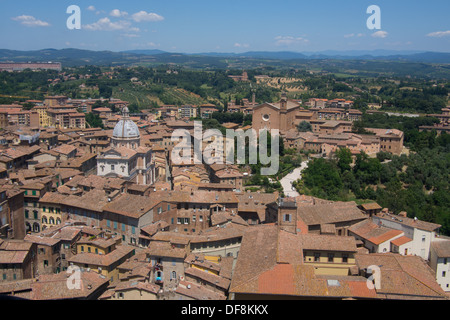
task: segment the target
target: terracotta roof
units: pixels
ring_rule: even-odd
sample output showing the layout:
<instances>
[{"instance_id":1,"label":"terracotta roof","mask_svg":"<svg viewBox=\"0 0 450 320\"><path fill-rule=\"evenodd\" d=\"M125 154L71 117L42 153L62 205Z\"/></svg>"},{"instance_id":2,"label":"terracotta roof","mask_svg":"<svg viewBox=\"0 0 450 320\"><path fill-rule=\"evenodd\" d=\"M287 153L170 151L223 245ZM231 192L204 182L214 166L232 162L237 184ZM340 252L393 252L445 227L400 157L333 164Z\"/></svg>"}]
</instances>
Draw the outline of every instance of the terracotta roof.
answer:
<instances>
[{"instance_id":1,"label":"terracotta roof","mask_svg":"<svg viewBox=\"0 0 450 320\"><path fill-rule=\"evenodd\" d=\"M24 240L27 241L38 244L39 245L51 246L55 245L60 242L60 239L56 239L48 237L44 237L33 235L26 235Z\"/></svg>"},{"instance_id":2,"label":"terracotta roof","mask_svg":"<svg viewBox=\"0 0 450 320\"><path fill-rule=\"evenodd\" d=\"M107 285L109 281L97 273L89 272L81 272L80 284L80 289L72 290L67 284L67 274L63 272L59 274L45 275L39 275L39 281L31 283L32 291L30 298L33 300L55 300L88 298L93 293L103 286Z\"/></svg>"},{"instance_id":3,"label":"terracotta roof","mask_svg":"<svg viewBox=\"0 0 450 320\"><path fill-rule=\"evenodd\" d=\"M401 217L396 215L385 213L379 213L375 216L383 220L387 220L394 221L403 225L409 226L410 227L419 229L432 232L437 230L443 226L438 224L423 221L421 220L417 220L406 217Z\"/></svg>"},{"instance_id":4,"label":"terracotta roof","mask_svg":"<svg viewBox=\"0 0 450 320\"><path fill-rule=\"evenodd\" d=\"M378 204L374 202L375 203L370 203L362 204L361 207L365 210L373 210L382 209L382 207Z\"/></svg>"},{"instance_id":5,"label":"terracotta roof","mask_svg":"<svg viewBox=\"0 0 450 320\"><path fill-rule=\"evenodd\" d=\"M358 236L367 240L376 245L380 245L380 244L392 239L400 236L404 234L402 231L388 228L380 226L372 222L373 221L369 219L358 223L350 227L349 230L350 231Z\"/></svg>"},{"instance_id":6,"label":"terracotta roof","mask_svg":"<svg viewBox=\"0 0 450 320\"><path fill-rule=\"evenodd\" d=\"M227 290L228 289L230 284L230 280L214 274L200 270L200 269L190 267L192 268L186 268L185 271L185 275L187 275L197 279L200 279L220 288Z\"/></svg>"},{"instance_id":7,"label":"terracotta roof","mask_svg":"<svg viewBox=\"0 0 450 320\"><path fill-rule=\"evenodd\" d=\"M169 243L167 242L162 242L152 241L146 250L150 256L164 257L179 258L183 259L187 256L186 250L174 247Z\"/></svg>"},{"instance_id":8,"label":"terracotta roof","mask_svg":"<svg viewBox=\"0 0 450 320\"><path fill-rule=\"evenodd\" d=\"M445 240L443 241L433 241L431 244L431 246L436 253L438 257L450 257L450 242L449 240Z\"/></svg>"},{"instance_id":9,"label":"terracotta roof","mask_svg":"<svg viewBox=\"0 0 450 320\"><path fill-rule=\"evenodd\" d=\"M317 225L334 223L346 221L362 220L368 217L359 209L357 207L356 203L352 202L348 203L325 203L313 205L309 205L299 206L297 211L299 217L303 220L306 225Z\"/></svg>"},{"instance_id":10,"label":"terracotta roof","mask_svg":"<svg viewBox=\"0 0 450 320\"><path fill-rule=\"evenodd\" d=\"M8 240L6 241L0 241L0 250L9 251L29 251L33 245L34 244L25 241L19 240Z\"/></svg>"},{"instance_id":11,"label":"terracotta roof","mask_svg":"<svg viewBox=\"0 0 450 320\"><path fill-rule=\"evenodd\" d=\"M68 263L81 264L87 264L99 266L103 266L107 267L119 261L125 257L129 255L135 250L133 247L121 245L116 247L116 249L109 253L105 255L101 255L92 253L80 253L68 259Z\"/></svg>"},{"instance_id":12,"label":"terracotta roof","mask_svg":"<svg viewBox=\"0 0 450 320\"><path fill-rule=\"evenodd\" d=\"M403 236L401 237L396 239L390 242L393 244L397 246L399 246L403 245L412 241L413 240L405 236Z\"/></svg>"},{"instance_id":13,"label":"terracotta roof","mask_svg":"<svg viewBox=\"0 0 450 320\"><path fill-rule=\"evenodd\" d=\"M0 250L0 264L19 264L23 263L28 254L28 251L6 251Z\"/></svg>"},{"instance_id":14,"label":"terracotta roof","mask_svg":"<svg viewBox=\"0 0 450 320\"><path fill-rule=\"evenodd\" d=\"M212 291L208 289L203 286L185 281L181 281L175 292L178 294L193 298L195 300L212 300L216 301L221 300L226 300L226 296L222 294Z\"/></svg>"},{"instance_id":15,"label":"terracotta roof","mask_svg":"<svg viewBox=\"0 0 450 320\"><path fill-rule=\"evenodd\" d=\"M157 205L162 202L162 199L157 197L146 197L138 195L128 194L123 194L106 205L103 210L106 211L134 218L139 218L148 212Z\"/></svg>"},{"instance_id":16,"label":"terracotta roof","mask_svg":"<svg viewBox=\"0 0 450 320\"><path fill-rule=\"evenodd\" d=\"M356 254L356 263L360 269L365 269L373 265L380 266L381 278L381 288L376 292L388 298L401 299L419 299L423 298L440 299L445 299L446 295L436 280L434 272L423 259L417 256L403 256L395 254Z\"/></svg>"},{"instance_id":17,"label":"terracotta roof","mask_svg":"<svg viewBox=\"0 0 450 320\"><path fill-rule=\"evenodd\" d=\"M314 250L335 251L352 252L356 252L356 241L354 237L332 236L327 236L312 234L304 234L299 236L302 241L301 245L303 250Z\"/></svg>"},{"instance_id":18,"label":"terracotta roof","mask_svg":"<svg viewBox=\"0 0 450 320\"><path fill-rule=\"evenodd\" d=\"M114 292L118 292L131 290L135 290L135 289L144 291L155 294L156 295L161 289L161 287L157 285L150 283L146 283L134 280L131 280L127 281L123 281L117 284L112 291ZM105 298L107 296L102 295L99 299Z\"/></svg>"}]
</instances>

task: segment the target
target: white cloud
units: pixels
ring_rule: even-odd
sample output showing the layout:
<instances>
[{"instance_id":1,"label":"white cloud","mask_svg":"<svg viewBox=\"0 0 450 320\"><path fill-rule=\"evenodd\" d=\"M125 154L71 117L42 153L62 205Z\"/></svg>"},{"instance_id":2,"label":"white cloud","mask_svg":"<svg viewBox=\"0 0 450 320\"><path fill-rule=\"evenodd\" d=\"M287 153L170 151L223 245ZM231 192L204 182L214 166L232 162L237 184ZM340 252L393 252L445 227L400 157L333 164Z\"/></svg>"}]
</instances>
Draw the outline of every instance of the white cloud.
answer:
<instances>
[{"instance_id":1,"label":"white cloud","mask_svg":"<svg viewBox=\"0 0 450 320\"><path fill-rule=\"evenodd\" d=\"M362 37L365 35L361 33L356 34L354 33L350 34L344 35L344 38L349 38L358 37Z\"/></svg>"},{"instance_id":2,"label":"white cloud","mask_svg":"<svg viewBox=\"0 0 450 320\"><path fill-rule=\"evenodd\" d=\"M443 37L450 36L450 30L448 31L441 31L429 33L427 36L430 37L440 37L438 38Z\"/></svg>"},{"instance_id":3,"label":"white cloud","mask_svg":"<svg viewBox=\"0 0 450 320\"><path fill-rule=\"evenodd\" d=\"M124 37L129 38L136 38L141 36L137 34L131 34L127 33L129 34L123 34Z\"/></svg>"},{"instance_id":4,"label":"white cloud","mask_svg":"<svg viewBox=\"0 0 450 320\"><path fill-rule=\"evenodd\" d=\"M86 9L90 11L94 11L97 9L95 7L91 5L92 6L90 6Z\"/></svg>"},{"instance_id":5,"label":"white cloud","mask_svg":"<svg viewBox=\"0 0 450 320\"><path fill-rule=\"evenodd\" d=\"M139 32L139 28L131 27L131 23L127 21L123 21L123 20L115 22L112 22L109 18L105 17L92 24L84 25L83 28L88 30L95 31L111 31L124 30L136 32Z\"/></svg>"},{"instance_id":6,"label":"white cloud","mask_svg":"<svg viewBox=\"0 0 450 320\"><path fill-rule=\"evenodd\" d=\"M157 44L153 42L141 42L137 43L131 44L133 45L131 46L143 48L147 48L151 47L153 48L160 47L160 44Z\"/></svg>"},{"instance_id":7,"label":"white cloud","mask_svg":"<svg viewBox=\"0 0 450 320\"><path fill-rule=\"evenodd\" d=\"M276 42L275 44L278 46L290 46L296 44L305 44L309 43L309 40L302 37L282 36L278 36L275 38Z\"/></svg>"},{"instance_id":8,"label":"white cloud","mask_svg":"<svg viewBox=\"0 0 450 320\"><path fill-rule=\"evenodd\" d=\"M234 47L239 48L248 48L251 46L248 44L244 44L236 43L235 42Z\"/></svg>"},{"instance_id":9,"label":"white cloud","mask_svg":"<svg viewBox=\"0 0 450 320\"><path fill-rule=\"evenodd\" d=\"M164 20L164 17L161 16L155 13L148 13L145 11L141 11L132 15L132 19L137 22L156 22Z\"/></svg>"},{"instance_id":10,"label":"white cloud","mask_svg":"<svg viewBox=\"0 0 450 320\"><path fill-rule=\"evenodd\" d=\"M128 14L128 13L124 11L120 11L119 9L115 9L110 12L110 16L115 17L120 17L127 16Z\"/></svg>"},{"instance_id":11,"label":"white cloud","mask_svg":"<svg viewBox=\"0 0 450 320\"><path fill-rule=\"evenodd\" d=\"M31 27L46 27L51 25L47 22L42 21L35 18L36 17L25 15L21 15L23 16L20 16L12 18L12 20L20 22L23 25Z\"/></svg>"},{"instance_id":12,"label":"white cloud","mask_svg":"<svg viewBox=\"0 0 450 320\"><path fill-rule=\"evenodd\" d=\"M386 38L388 36L388 32L384 31L378 31L374 33L373 32L372 37L377 38Z\"/></svg>"}]
</instances>

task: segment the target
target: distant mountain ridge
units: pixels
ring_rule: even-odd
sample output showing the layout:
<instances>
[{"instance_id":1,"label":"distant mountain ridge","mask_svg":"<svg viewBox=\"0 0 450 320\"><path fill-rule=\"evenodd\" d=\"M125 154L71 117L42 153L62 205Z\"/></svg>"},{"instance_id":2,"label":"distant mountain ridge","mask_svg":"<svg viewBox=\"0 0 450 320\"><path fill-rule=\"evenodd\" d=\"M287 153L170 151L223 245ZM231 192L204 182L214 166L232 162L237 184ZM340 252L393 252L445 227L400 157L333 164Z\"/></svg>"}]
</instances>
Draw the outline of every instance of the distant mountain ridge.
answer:
<instances>
[{"instance_id":1,"label":"distant mountain ridge","mask_svg":"<svg viewBox=\"0 0 450 320\"><path fill-rule=\"evenodd\" d=\"M119 52L107 51L95 51L70 48L66 49L47 49L31 51L23 51L4 49L0 49L0 62L11 62L44 61L61 62L65 66L102 65L108 66L117 65L129 65L142 62L169 63L181 63L210 66L217 66L222 67L227 65L222 59L246 59L279 60L283 61L296 60L358 60L365 61L369 60L378 61L411 62L445 64L450 64L450 53L438 52L403 51L376 50L372 51L345 51L299 52L281 51L277 52L263 51L254 51L242 53L225 53L215 52L190 54L182 53L172 53L159 50L132 50Z\"/></svg>"}]
</instances>

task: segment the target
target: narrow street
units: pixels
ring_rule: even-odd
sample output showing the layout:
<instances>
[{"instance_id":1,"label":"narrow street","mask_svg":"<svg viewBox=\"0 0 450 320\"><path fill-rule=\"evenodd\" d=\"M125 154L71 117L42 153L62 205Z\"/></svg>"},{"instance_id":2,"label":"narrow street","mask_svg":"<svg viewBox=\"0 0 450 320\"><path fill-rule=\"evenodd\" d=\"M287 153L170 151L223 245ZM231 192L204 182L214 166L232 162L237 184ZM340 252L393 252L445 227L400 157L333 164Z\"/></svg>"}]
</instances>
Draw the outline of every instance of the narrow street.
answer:
<instances>
[{"instance_id":1,"label":"narrow street","mask_svg":"<svg viewBox=\"0 0 450 320\"><path fill-rule=\"evenodd\" d=\"M306 161L302 163L301 167L297 168L291 173L285 177L279 182L281 183L286 197L296 197L300 195L297 191L293 189L292 183L302 178L302 172L306 167L307 169L308 161Z\"/></svg>"}]
</instances>

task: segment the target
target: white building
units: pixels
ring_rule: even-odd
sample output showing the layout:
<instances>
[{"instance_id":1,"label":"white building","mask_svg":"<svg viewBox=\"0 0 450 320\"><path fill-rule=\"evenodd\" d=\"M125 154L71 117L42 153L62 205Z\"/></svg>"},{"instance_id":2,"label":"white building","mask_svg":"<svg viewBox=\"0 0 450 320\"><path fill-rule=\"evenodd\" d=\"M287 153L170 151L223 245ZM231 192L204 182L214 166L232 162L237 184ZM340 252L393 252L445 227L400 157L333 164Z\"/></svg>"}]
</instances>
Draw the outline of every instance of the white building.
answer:
<instances>
[{"instance_id":1,"label":"white building","mask_svg":"<svg viewBox=\"0 0 450 320\"><path fill-rule=\"evenodd\" d=\"M368 219L355 224L348 229L349 235L355 237L356 240L361 240L365 248L369 250L370 253L384 253L395 252L394 245L395 241L399 239L404 238L404 233L402 231L384 227L376 224L370 219ZM396 252L399 253L404 253L402 252Z\"/></svg>"},{"instance_id":2,"label":"white building","mask_svg":"<svg viewBox=\"0 0 450 320\"><path fill-rule=\"evenodd\" d=\"M431 245L430 263L430 267L435 271L437 282L445 292L450 292L450 240L446 239L438 239L440 240L433 241Z\"/></svg>"},{"instance_id":3,"label":"white building","mask_svg":"<svg viewBox=\"0 0 450 320\"><path fill-rule=\"evenodd\" d=\"M423 221L417 219L413 219L392 214L386 213L380 213L372 217L374 223L380 226L401 231L404 233L402 236L411 240L401 245L405 245L407 243L408 250L407 255L414 255L422 257L425 260L429 260L431 243L436 239L439 234L440 225Z\"/></svg>"},{"instance_id":4,"label":"white building","mask_svg":"<svg viewBox=\"0 0 450 320\"><path fill-rule=\"evenodd\" d=\"M118 177L143 185L152 185L155 181L155 166L151 148L148 148L140 146L140 134L139 129L135 123L129 117L128 107L124 107L122 119L115 126L111 140L111 147L105 150L101 155L97 157L97 176Z\"/></svg>"}]
</instances>

